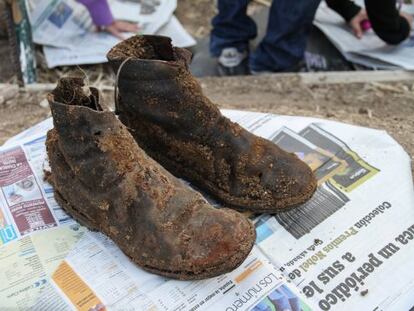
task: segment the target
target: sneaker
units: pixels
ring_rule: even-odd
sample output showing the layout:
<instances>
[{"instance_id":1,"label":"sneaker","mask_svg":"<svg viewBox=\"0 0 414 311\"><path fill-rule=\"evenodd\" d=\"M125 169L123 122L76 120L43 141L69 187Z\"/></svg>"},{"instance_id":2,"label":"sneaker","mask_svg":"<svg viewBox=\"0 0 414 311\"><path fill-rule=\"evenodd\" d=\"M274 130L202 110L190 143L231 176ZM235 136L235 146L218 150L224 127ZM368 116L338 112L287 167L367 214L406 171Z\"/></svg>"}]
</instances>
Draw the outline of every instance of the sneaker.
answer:
<instances>
[{"instance_id":1,"label":"sneaker","mask_svg":"<svg viewBox=\"0 0 414 311\"><path fill-rule=\"evenodd\" d=\"M231 48L226 48L222 50L221 54L218 59L218 71L220 76L228 76L245 75L249 75L248 60L248 51L240 52L234 47L229 47Z\"/></svg>"}]
</instances>

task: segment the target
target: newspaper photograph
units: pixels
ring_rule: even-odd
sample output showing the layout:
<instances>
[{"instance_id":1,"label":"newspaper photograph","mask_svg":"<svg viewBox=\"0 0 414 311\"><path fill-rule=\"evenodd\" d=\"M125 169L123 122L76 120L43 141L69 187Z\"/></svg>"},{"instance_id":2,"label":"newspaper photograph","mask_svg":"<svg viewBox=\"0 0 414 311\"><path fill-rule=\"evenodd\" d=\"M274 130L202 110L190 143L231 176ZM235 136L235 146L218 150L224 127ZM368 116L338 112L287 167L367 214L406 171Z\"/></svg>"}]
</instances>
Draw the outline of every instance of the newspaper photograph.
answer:
<instances>
[{"instance_id":1,"label":"newspaper photograph","mask_svg":"<svg viewBox=\"0 0 414 311\"><path fill-rule=\"evenodd\" d=\"M0 229L1 244L5 244L20 237L31 233L35 231L42 230L64 224L71 224L75 223L73 219L64 212L55 200L52 186L44 179L44 172L48 166L45 143L46 138L45 134L45 130L51 127L51 123L49 119L48 121L39 125L39 130L29 131L20 135L21 139L19 144L12 140L6 143L0 150L0 216L1 218Z\"/></svg>"},{"instance_id":2,"label":"newspaper photograph","mask_svg":"<svg viewBox=\"0 0 414 311\"><path fill-rule=\"evenodd\" d=\"M300 135L321 148L323 148L345 163L345 166L336 173L332 178L332 183L345 192L350 192L373 176L378 173L379 170L366 163L359 155L354 152L342 141L316 125L313 124L301 131Z\"/></svg>"},{"instance_id":3,"label":"newspaper photograph","mask_svg":"<svg viewBox=\"0 0 414 311\"><path fill-rule=\"evenodd\" d=\"M282 128L269 139L286 151L296 154L299 158L310 166L314 172L318 181L320 184L327 180L338 172L343 170L346 165L344 161L338 158L328 150L320 148L287 128Z\"/></svg>"},{"instance_id":4,"label":"newspaper photograph","mask_svg":"<svg viewBox=\"0 0 414 311\"><path fill-rule=\"evenodd\" d=\"M11 217L15 226L16 233L23 236L33 231L52 227L57 225L55 218L48 206L39 184L30 166L23 149L19 146L11 149L0 152L0 182L2 209L2 213L8 213Z\"/></svg>"},{"instance_id":5,"label":"newspaper photograph","mask_svg":"<svg viewBox=\"0 0 414 311\"><path fill-rule=\"evenodd\" d=\"M53 190L44 178L48 165L44 144L47 130L53 127L50 118L12 138L0 149L1 211L1 226L0 264L6 268L1 271L0 307L18 306L22 310L222 310L230 311L253 310L408 310L413 306L414 266L411 256L414 251L414 193L409 156L398 143L385 132L326 120L227 110L223 110L223 114L255 134L271 140L308 163L318 176L318 189L311 200L295 209L275 215L260 215L254 219L257 235L256 245L246 260L235 270L227 274L201 281L184 281L172 280L149 273L139 268L104 234L89 231L72 220L53 200ZM22 204L41 200L43 205ZM17 218L13 206L20 205Z\"/></svg>"}]
</instances>

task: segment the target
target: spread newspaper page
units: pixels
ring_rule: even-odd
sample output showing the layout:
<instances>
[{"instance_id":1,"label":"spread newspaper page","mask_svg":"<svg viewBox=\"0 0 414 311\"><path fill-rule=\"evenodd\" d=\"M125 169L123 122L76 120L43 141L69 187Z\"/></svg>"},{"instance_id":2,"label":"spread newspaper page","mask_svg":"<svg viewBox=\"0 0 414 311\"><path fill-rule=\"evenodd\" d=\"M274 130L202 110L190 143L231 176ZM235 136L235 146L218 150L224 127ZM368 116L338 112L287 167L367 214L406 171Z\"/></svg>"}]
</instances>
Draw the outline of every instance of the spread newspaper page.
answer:
<instances>
[{"instance_id":1,"label":"spread newspaper page","mask_svg":"<svg viewBox=\"0 0 414 311\"><path fill-rule=\"evenodd\" d=\"M42 45L48 67L52 68L58 66L102 63L106 62L106 53L121 40L105 32L98 32L85 6L75 0L26 0L31 22L34 42ZM132 1L108 0L112 14L115 19L130 21L138 24L140 34L157 34L171 37L174 45L180 47L188 47L195 45L195 41L173 14L177 4L175 0L146 0ZM127 33L124 37L131 37L134 33Z\"/></svg>"},{"instance_id":2,"label":"spread newspaper page","mask_svg":"<svg viewBox=\"0 0 414 311\"><path fill-rule=\"evenodd\" d=\"M296 154L314 170L318 180L318 188L311 200L296 209L274 215L249 215L255 224L257 233L256 244L243 264L230 273L202 281L180 281L168 279L146 272L137 266L107 237L100 233L90 231L73 220L55 201L52 186L44 180L49 168L45 147L45 134L53 127L52 120L48 119L11 138L0 149L0 310L224 310L228 311L261 310L277 311L282 310L409 310L414 304L414 193L409 156L397 142L384 131L360 127L327 120L229 110L223 110L224 114L253 133L271 140L285 150Z\"/></svg>"}]
</instances>

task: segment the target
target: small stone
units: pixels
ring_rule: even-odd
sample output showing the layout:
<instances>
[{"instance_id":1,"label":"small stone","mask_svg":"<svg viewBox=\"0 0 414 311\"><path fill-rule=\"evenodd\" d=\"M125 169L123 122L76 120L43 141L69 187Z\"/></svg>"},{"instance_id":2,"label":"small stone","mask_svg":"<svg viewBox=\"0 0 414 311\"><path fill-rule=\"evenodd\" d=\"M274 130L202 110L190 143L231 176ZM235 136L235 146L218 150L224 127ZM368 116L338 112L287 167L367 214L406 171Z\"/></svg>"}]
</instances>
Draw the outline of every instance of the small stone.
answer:
<instances>
[{"instance_id":1,"label":"small stone","mask_svg":"<svg viewBox=\"0 0 414 311\"><path fill-rule=\"evenodd\" d=\"M49 108L49 104L47 99L43 99L39 104L39 106L41 106L43 108Z\"/></svg>"},{"instance_id":2,"label":"small stone","mask_svg":"<svg viewBox=\"0 0 414 311\"><path fill-rule=\"evenodd\" d=\"M360 109L359 107L358 113L361 114L368 114L368 109L363 107L361 107Z\"/></svg>"},{"instance_id":3,"label":"small stone","mask_svg":"<svg viewBox=\"0 0 414 311\"><path fill-rule=\"evenodd\" d=\"M7 85L0 88L0 97L1 95L4 99L4 101L7 101L13 99L18 95L19 89L17 85Z\"/></svg>"},{"instance_id":4,"label":"small stone","mask_svg":"<svg viewBox=\"0 0 414 311\"><path fill-rule=\"evenodd\" d=\"M0 105L6 104L4 103L6 102L4 96L0 95Z\"/></svg>"}]
</instances>

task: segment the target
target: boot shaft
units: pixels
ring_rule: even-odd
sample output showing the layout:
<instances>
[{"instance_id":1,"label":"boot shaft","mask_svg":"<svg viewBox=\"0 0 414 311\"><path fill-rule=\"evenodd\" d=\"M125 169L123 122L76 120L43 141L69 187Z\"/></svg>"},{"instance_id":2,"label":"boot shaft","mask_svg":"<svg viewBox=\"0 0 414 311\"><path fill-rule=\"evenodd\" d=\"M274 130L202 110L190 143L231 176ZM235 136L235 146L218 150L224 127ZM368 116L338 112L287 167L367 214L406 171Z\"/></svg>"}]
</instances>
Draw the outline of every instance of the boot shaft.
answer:
<instances>
[{"instance_id":1,"label":"boot shaft","mask_svg":"<svg viewBox=\"0 0 414 311\"><path fill-rule=\"evenodd\" d=\"M194 123L201 124L205 130L217 123L221 115L217 107L208 100L203 94L200 84L190 73L188 67L192 55L188 50L172 47L170 38L155 36L131 37L115 47L108 53L109 62L117 74L117 85L119 92L117 108L121 121L125 116L132 109L151 122L156 122L173 130L187 133ZM147 48L138 48L141 46L147 46Z\"/></svg>"},{"instance_id":2,"label":"boot shaft","mask_svg":"<svg viewBox=\"0 0 414 311\"><path fill-rule=\"evenodd\" d=\"M115 184L120 182L124 176L134 170L141 171L145 169L140 165L139 158L149 158L143 150L139 148L126 128L116 117L113 113L102 108L98 91L94 88L85 88L82 79L67 78L60 80L57 87L48 97L53 119L54 129L60 138L58 143L66 162L85 185L89 185L105 191ZM156 180L154 184L159 184L161 180Z\"/></svg>"}]
</instances>

